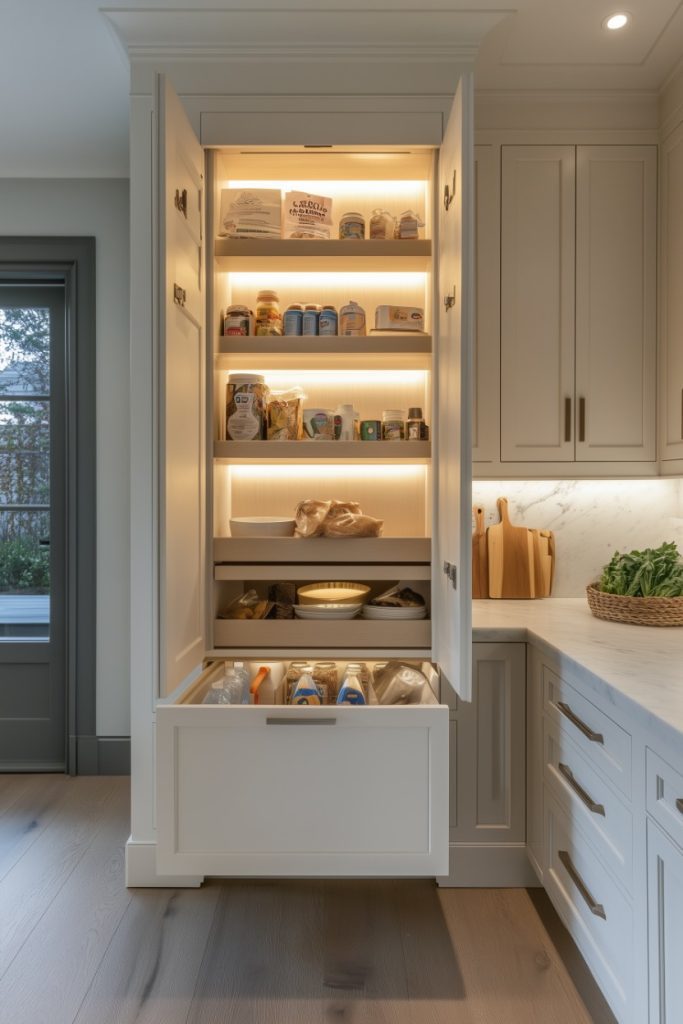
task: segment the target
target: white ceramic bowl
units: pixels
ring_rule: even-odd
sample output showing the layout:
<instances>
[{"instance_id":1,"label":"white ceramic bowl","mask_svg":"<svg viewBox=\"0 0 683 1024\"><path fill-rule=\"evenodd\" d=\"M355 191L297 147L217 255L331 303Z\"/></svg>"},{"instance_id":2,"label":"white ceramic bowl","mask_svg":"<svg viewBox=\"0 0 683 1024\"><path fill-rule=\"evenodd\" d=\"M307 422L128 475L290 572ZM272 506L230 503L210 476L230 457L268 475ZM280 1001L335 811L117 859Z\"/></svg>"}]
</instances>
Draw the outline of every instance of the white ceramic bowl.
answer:
<instances>
[{"instance_id":1,"label":"white ceramic bowl","mask_svg":"<svg viewBox=\"0 0 683 1024\"><path fill-rule=\"evenodd\" d=\"M232 537L288 537L293 536L295 527L295 519L289 518L268 516L235 517L229 520L230 532Z\"/></svg>"},{"instance_id":2,"label":"white ceramic bowl","mask_svg":"<svg viewBox=\"0 0 683 1024\"><path fill-rule=\"evenodd\" d=\"M297 593L299 605L318 605L327 603L346 604L365 603L368 599L370 592L370 587L360 583L350 582L320 582L322 583L309 584L297 589Z\"/></svg>"}]
</instances>

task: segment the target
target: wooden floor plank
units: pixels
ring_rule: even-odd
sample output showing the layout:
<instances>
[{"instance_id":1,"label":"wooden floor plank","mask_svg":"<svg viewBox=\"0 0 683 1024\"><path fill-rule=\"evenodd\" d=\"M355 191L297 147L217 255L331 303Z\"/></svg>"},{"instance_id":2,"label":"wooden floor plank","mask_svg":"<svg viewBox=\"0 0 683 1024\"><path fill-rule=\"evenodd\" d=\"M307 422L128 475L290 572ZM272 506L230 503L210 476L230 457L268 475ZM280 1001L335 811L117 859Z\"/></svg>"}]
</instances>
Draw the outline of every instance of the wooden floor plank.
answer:
<instances>
[{"instance_id":1,"label":"wooden floor plank","mask_svg":"<svg viewBox=\"0 0 683 1024\"><path fill-rule=\"evenodd\" d=\"M0 818L0 880L6 875L47 826L54 815L58 804L63 794L67 779L65 775L26 775L22 783L20 795L11 804Z\"/></svg>"},{"instance_id":2,"label":"wooden floor plank","mask_svg":"<svg viewBox=\"0 0 683 1024\"><path fill-rule=\"evenodd\" d=\"M118 785L108 806L106 818L98 834L80 862L20 951L0 983L0 1024L72 1024L106 950L131 898L131 893L124 885L124 844L128 829L129 805L129 788L125 779L117 779Z\"/></svg>"},{"instance_id":3,"label":"wooden floor plank","mask_svg":"<svg viewBox=\"0 0 683 1024\"><path fill-rule=\"evenodd\" d=\"M23 944L75 869L100 829L107 820L107 806L118 786L113 781L90 777L66 778L59 789L60 797L56 803L53 818L0 882L0 978L2 978Z\"/></svg>"},{"instance_id":4,"label":"wooden floor plank","mask_svg":"<svg viewBox=\"0 0 683 1024\"><path fill-rule=\"evenodd\" d=\"M219 885L206 885L198 890L139 890L135 892L76 1018L76 1024L185 1024L193 996L196 982L221 889Z\"/></svg>"}]
</instances>

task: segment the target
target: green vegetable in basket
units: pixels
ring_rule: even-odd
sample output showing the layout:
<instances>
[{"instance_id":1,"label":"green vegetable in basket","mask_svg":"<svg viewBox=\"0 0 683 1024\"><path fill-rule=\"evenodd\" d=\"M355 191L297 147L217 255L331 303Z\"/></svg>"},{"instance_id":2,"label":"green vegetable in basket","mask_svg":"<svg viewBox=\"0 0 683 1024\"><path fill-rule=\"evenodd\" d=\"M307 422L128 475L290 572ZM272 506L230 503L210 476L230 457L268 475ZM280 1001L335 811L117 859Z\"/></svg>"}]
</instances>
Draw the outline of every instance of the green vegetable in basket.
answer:
<instances>
[{"instance_id":1,"label":"green vegetable in basket","mask_svg":"<svg viewBox=\"0 0 683 1024\"><path fill-rule=\"evenodd\" d=\"M627 554L616 553L608 564L604 567L599 586L602 592L618 595L641 597L683 597L683 561L674 542L666 542L656 549L649 548L642 551L634 550Z\"/></svg>"}]
</instances>

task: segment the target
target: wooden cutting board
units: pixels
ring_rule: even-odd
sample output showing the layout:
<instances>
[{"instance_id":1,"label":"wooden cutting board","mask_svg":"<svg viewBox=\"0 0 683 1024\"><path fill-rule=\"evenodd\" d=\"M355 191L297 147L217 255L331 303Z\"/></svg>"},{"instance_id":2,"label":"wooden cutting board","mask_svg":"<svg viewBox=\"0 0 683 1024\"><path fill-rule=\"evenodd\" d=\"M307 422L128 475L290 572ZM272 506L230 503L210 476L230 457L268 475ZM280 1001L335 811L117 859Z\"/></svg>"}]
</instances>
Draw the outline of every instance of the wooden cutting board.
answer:
<instances>
[{"instance_id":1,"label":"wooden cutting board","mask_svg":"<svg viewBox=\"0 0 683 1024\"><path fill-rule=\"evenodd\" d=\"M554 558L554 537L551 531L533 529L529 531L532 535L534 548L534 576L535 594L537 598L550 596L552 581Z\"/></svg>"},{"instance_id":2,"label":"wooden cutting board","mask_svg":"<svg viewBox=\"0 0 683 1024\"><path fill-rule=\"evenodd\" d=\"M506 498L499 498L497 503L502 522L488 528L489 594L490 598L518 599L533 598L535 594L534 545L532 533L525 527L516 527L511 524L508 511L508 502Z\"/></svg>"},{"instance_id":3,"label":"wooden cutting board","mask_svg":"<svg viewBox=\"0 0 683 1024\"><path fill-rule=\"evenodd\" d=\"M483 507L474 505L473 512L475 520L475 531L472 537L472 597L476 599L487 598L489 594L488 579L488 552L485 522L485 512Z\"/></svg>"}]
</instances>

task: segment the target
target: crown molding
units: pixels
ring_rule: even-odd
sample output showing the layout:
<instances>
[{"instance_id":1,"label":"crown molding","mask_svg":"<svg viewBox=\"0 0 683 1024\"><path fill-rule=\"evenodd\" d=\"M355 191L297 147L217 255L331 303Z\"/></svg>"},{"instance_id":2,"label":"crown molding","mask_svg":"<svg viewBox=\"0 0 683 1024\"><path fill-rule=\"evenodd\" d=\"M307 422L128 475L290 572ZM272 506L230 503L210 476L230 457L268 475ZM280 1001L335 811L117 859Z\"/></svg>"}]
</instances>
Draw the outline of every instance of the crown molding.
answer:
<instances>
[{"instance_id":1,"label":"crown molding","mask_svg":"<svg viewBox=\"0 0 683 1024\"><path fill-rule=\"evenodd\" d=\"M457 44L436 46L394 45L387 47L360 44L348 45L329 44L312 46L294 45L215 45L155 46L130 44L127 49L131 62L185 61L193 62L229 60L233 63L251 63L259 59L272 63L317 63L326 62L351 64L376 63L409 64L440 63L474 64L478 53L478 44Z\"/></svg>"}]
</instances>

